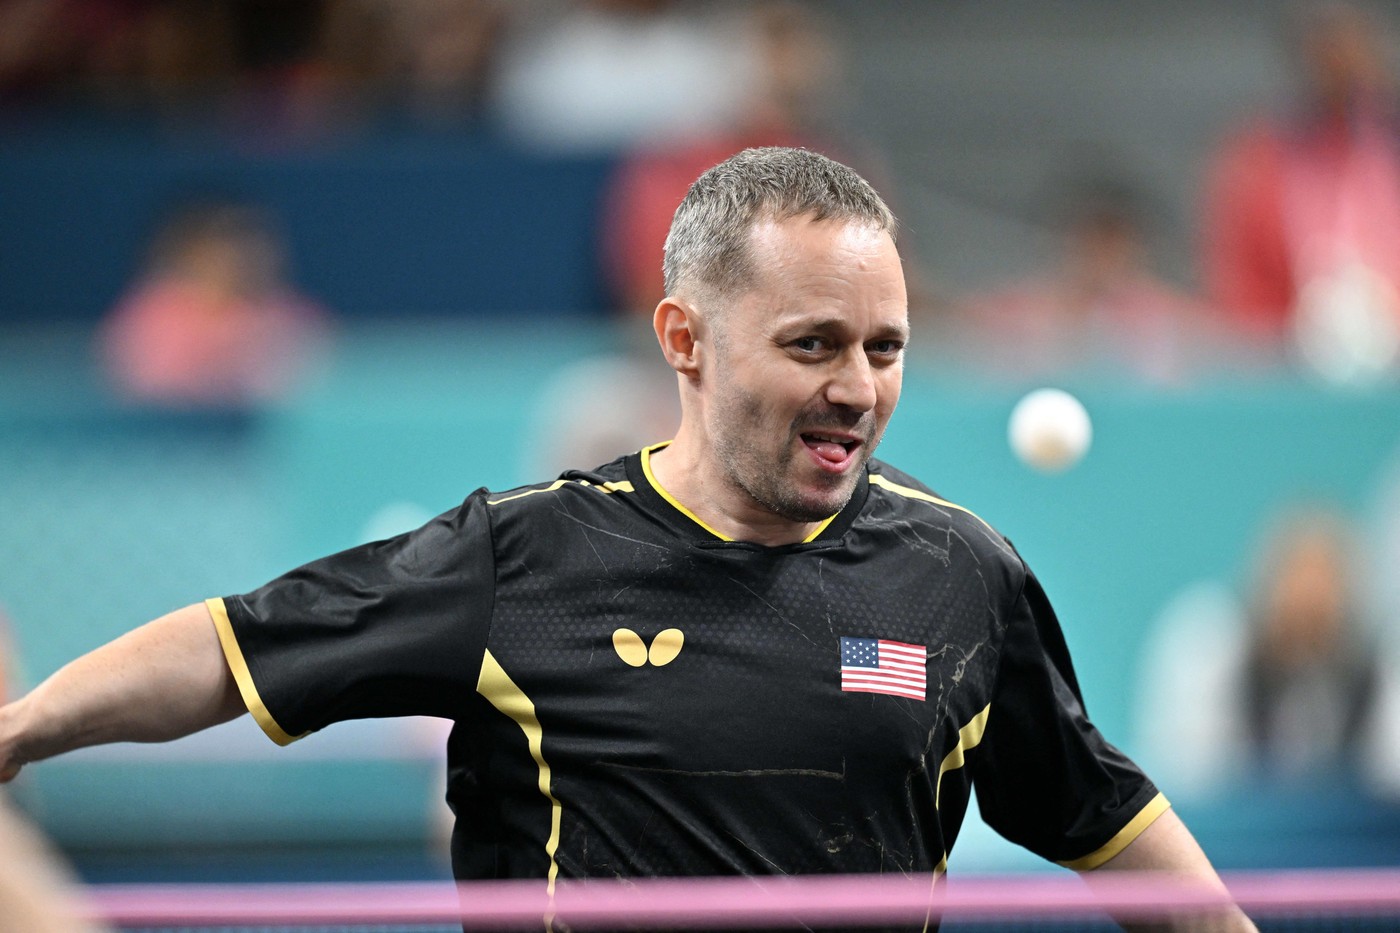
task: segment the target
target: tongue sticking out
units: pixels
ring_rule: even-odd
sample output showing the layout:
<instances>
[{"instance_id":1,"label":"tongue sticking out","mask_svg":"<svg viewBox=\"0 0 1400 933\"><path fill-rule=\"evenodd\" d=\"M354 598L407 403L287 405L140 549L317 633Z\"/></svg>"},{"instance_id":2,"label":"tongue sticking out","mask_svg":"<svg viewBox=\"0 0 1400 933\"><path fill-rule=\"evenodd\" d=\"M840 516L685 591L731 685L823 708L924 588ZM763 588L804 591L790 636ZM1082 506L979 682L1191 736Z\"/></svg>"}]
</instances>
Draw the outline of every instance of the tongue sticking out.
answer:
<instances>
[{"instance_id":1,"label":"tongue sticking out","mask_svg":"<svg viewBox=\"0 0 1400 933\"><path fill-rule=\"evenodd\" d=\"M810 436L804 436L803 440L820 458L832 463L839 463L846 459L848 451L844 445L831 441L814 438Z\"/></svg>"}]
</instances>

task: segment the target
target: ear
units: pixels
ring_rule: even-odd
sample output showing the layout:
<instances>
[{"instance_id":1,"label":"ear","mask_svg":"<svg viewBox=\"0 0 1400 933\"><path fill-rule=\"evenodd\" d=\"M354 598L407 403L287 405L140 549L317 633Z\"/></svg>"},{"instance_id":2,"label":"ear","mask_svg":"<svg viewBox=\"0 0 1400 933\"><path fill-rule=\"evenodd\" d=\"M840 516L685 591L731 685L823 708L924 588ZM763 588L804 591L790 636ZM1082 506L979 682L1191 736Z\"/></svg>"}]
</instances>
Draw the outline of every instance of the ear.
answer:
<instances>
[{"instance_id":1,"label":"ear","mask_svg":"<svg viewBox=\"0 0 1400 933\"><path fill-rule=\"evenodd\" d=\"M703 323L693 306L683 299L669 295L659 303L654 313L653 324L656 335L668 364L679 373L691 378L698 378L700 369L699 348L702 339Z\"/></svg>"}]
</instances>

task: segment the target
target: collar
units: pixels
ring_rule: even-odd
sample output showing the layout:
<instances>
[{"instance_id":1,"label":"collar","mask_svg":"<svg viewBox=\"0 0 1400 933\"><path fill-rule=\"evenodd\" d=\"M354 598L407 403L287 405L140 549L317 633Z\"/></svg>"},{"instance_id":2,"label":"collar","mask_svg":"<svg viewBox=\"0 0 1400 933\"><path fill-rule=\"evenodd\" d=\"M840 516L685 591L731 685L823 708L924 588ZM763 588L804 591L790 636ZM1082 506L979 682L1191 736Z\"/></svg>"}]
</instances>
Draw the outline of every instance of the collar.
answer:
<instances>
[{"instance_id":1,"label":"collar","mask_svg":"<svg viewBox=\"0 0 1400 933\"><path fill-rule=\"evenodd\" d=\"M749 542L738 541L723 534L705 522L661 485L651 469L651 454L669 445L670 440L644 448L626 458L626 470L636 490L673 529L696 544L713 546L728 544L747 548L762 547ZM811 534L801 542L777 547L804 547L815 544L827 544L839 540L856 518L864 504L869 492L868 466L847 504L837 513L820 522Z\"/></svg>"}]
</instances>

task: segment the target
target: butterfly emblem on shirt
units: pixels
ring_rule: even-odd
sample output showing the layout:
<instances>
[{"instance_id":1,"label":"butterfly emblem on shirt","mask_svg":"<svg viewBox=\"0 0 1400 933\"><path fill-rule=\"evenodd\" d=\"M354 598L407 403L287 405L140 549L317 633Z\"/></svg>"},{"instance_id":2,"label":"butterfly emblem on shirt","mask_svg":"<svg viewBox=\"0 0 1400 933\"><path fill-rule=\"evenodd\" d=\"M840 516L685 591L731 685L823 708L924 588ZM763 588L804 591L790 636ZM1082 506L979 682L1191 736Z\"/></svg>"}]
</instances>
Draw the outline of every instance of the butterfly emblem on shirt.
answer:
<instances>
[{"instance_id":1,"label":"butterfly emblem on shirt","mask_svg":"<svg viewBox=\"0 0 1400 933\"><path fill-rule=\"evenodd\" d=\"M619 657L628 665L639 668L649 664L659 667L668 664L678 656L684 644L684 635L681 630L673 628L666 629L655 635L649 648L639 634L627 628L619 628L613 632L612 639L614 648Z\"/></svg>"}]
</instances>

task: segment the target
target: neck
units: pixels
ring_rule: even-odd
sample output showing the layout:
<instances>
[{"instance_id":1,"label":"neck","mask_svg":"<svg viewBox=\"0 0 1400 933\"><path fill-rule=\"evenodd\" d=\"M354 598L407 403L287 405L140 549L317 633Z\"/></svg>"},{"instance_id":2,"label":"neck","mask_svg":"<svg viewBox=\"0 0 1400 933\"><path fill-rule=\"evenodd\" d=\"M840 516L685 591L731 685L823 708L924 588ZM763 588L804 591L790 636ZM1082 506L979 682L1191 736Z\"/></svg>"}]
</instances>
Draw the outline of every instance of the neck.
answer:
<instances>
[{"instance_id":1,"label":"neck","mask_svg":"<svg viewBox=\"0 0 1400 933\"><path fill-rule=\"evenodd\" d=\"M758 503L721 474L713 458L700 454L705 448L688 438L683 424L681 431L669 445L649 452L650 475L663 495L713 533L722 538L768 546L776 546L803 542L815 535L827 522L797 522L778 515Z\"/></svg>"}]
</instances>

